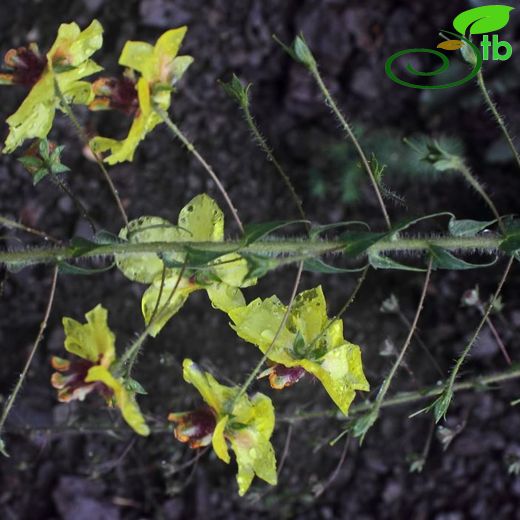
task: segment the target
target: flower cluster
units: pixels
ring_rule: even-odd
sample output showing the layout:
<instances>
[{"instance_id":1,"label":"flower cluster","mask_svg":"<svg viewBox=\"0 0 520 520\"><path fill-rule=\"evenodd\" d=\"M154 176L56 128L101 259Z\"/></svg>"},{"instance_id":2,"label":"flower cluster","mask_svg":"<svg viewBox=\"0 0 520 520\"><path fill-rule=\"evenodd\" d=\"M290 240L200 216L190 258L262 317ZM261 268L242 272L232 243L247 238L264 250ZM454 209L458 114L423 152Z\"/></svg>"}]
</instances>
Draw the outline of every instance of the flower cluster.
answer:
<instances>
[{"instance_id":1,"label":"flower cluster","mask_svg":"<svg viewBox=\"0 0 520 520\"><path fill-rule=\"evenodd\" d=\"M357 390L366 391L370 388L363 372L360 347L343 339L343 322L339 319L328 320L325 299L321 286L301 293L296 297L285 324L277 335L287 310L276 296L266 299L256 299L246 306L230 310L229 315L233 322L233 328L240 337L257 346L274 364L267 372L272 386L279 389L294 384L307 372L313 375L321 382L331 398L342 412L346 415Z\"/></svg>"},{"instance_id":2,"label":"flower cluster","mask_svg":"<svg viewBox=\"0 0 520 520\"><path fill-rule=\"evenodd\" d=\"M146 42L130 41L125 44L118 63L127 68L122 78L101 78L94 83L95 98L88 106L93 110L117 109L133 117L133 121L127 137L123 140L100 137L93 138L90 144L95 152L112 152L105 160L110 164L132 160L139 142L161 122L161 118L154 110L154 104L166 111L170 106L172 88L180 79L193 60L190 56L176 56L187 29L184 27L170 30L161 35L154 46Z\"/></svg>"},{"instance_id":3,"label":"flower cluster","mask_svg":"<svg viewBox=\"0 0 520 520\"><path fill-rule=\"evenodd\" d=\"M263 394L258 393L251 397L240 395L240 388L226 386L218 383L212 375L203 371L191 360L185 359L183 365L183 373L185 381L195 386L201 395L205 403L204 407L192 412L171 413L167 419L177 424L174 431L177 440L188 443L193 449L211 444L217 456L226 463L230 462L227 442L229 442L235 454L238 466L237 481L241 497L248 490L255 475L272 485L277 483L276 461L274 451L270 441L275 422L274 408L270 399Z\"/></svg>"},{"instance_id":4,"label":"flower cluster","mask_svg":"<svg viewBox=\"0 0 520 520\"><path fill-rule=\"evenodd\" d=\"M115 257L117 268L130 280L149 285L142 296L142 311L146 327L144 335L156 336L185 303L191 292L205 290L213 307L227 313L237 336L259 347L271 364L263 373L275 389L290 387L309 374L318 379L342 413L347 414L356 392L369 389L362 367L360 348L344 339L342 320L328 318L325 297L320 286L297 295L290 310L275 296L246 302L242 289L257 283L248 257L241 255L239 249L220 251L213 243L224 242L224 214L215 201L205 193L192 199L179 213L177 225L157 216L143 216L128 223L118 234L122 243L173 243L172 251L159 254L120 252ZM56 40L46 55L41 54L36 44L10 50L4 58L5 70L0 75L0 84L21 85L31 90L17 111L7 119L9 132L3 152L12 152L27 139L39 138L38 155L34 144L23 161L37 182L47 174L67 170L60 162L61 147L53 148L46 139L58 107L68 112L71 103L86 105L91 110L116 110L133 119L127 137L121 140L96 135L90 142L91 151L98 154L108 153L104 160L110 164L132 160L137 146L162 120L161 112L169 110L173 88L193 61L190 56L177 56L187 27L168 30L157 39L155 45L138 41L127 41L118 61L125 69L121 77L100 77L91 84L82 79L102 70L90 57L102 44L102 27L96 19L83 31L74 23L60 25ZM249 396L246 388L222 385L210 374L201 370L192 360L186 359L183 364L183 378L200 392L204 404L193 411L172 413L168 417L174 424L174 436L194 449L211 445L219 459L230 463L229 446L234 453L238 467L237 479L240 496L248 490L255 475L273 486L277 480L275 453L270 441L275 426L275 414L271 399L262 393ZM107 310L99 305L85 314L86 324L64 317L65 350L74 356L70 359L52 357L53 374L50 382L58 391L58 401L82 400L96 392L110 405L118 408L127 424L138 434L145 436L151 433L135 399L140 385L129 376L139 342L134 343L118 361L116 357L115 336L108 326Z\"/></svg>"},{"instance_id":5,"label":"flower cluster","mask_svg":"<svg viewBox=\"0 0 520 520\"><path fill-rule=\"evenodd\" d=\"M10 153L20 146L24 140L34 138L45 138L51 129L55 114L56 108L60 106L60 99L56 92L58 86L68 103L87 104L91 102L94 96L91 84L81 80L103 69L89 58L102 44L102 26L96 19L82 32L76 23L62 24L59 28L57 37L51 48L45 56L41 55L36 44L8 51L3 59L7 71L0 75L0 84L19 85L32 88L16 112L6 119L10 130L2 153Z\"/></svg>"},{"instance_id":6,"label":"flower cluster","mask_svg":"<svg viewBox=\"0 0 520 520\"><path fill-rule=\"evenodd\" d=\"M106 309L99 305L85 314L86 324L82 324L71 318L63 318L63 323L65 334L65 349L77 357L69 361L60 357L52 357L52 365L56 372L52 374L51 383L58 391L58 399L62 402L68 402L72 400L84 400L87 395L94 391L100 393L110 405L115 405L120 409L124 419L138 434L147 436L150 432L135 400L135 393L130 391L126 388L124 380L114 375L111 370L115 365L116 358L115 345L115 336L108 326Z\"/></svg>"},{"instance_id":7,"label":"flower cluster","mask_svg":"<svg viewBox=\"0 0 520 520\"><path fill-rule=\"evenodd\" d=\"M246 279L249 271L247 261L236 253L225 254L210 262L202 269L182 268L183 263L187 261L186 253L176 253L162 259L154 254L143 254L139 255L121 254L116 256L117 266L128 279L150 285L142 297L142 312L151 334L156 336L171 317L178 312L192 292L203 289L207 292L213 306L227 313L237 307L245 305L245 300L240 288L249 286L256 283L256 279ZM213 199L205 194L194 197L180 212L177 227L161 217L142 217L129 223L119 234L119 237L132 243L155 242L182 242L199 243L218 241L222 241L224 237L224 216L222 211ZM154 315L156 308L160 311ZM167 267L175 264L178 267Z\"/></svg>"}]
</instances>

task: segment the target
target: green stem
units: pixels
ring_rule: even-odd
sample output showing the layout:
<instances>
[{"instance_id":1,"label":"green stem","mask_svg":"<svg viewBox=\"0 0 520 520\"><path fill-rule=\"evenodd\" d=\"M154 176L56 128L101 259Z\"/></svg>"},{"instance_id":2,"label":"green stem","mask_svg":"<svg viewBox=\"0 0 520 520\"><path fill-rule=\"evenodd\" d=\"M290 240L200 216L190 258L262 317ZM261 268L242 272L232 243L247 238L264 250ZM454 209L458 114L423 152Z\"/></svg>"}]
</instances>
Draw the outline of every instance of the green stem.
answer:
<instances>
[{"instance_id":1,"label":"green stem","mask_svg":"<svg viewBox=\"0 0 520 520\"><path fill-rule=\"evenodd\" d=\"M508 276L514 261L514 257L511 257L505 269L500 281L494 294L490 300L479 324L458 359L449 377L445 390L445 395L450 395L453 393L457 376L463 364L470 352L472 347L478 336L482 328L486 323L493 308L493 306L500 294Z\"/></svg>"},{"instance_id":2,"label":"green stem","mask_svg":"<svg viewBox=\"0 0 520 520\"><path fill-rule=\"evenodd\" d=\"M240 104L240 106L243 110L246 122L252 133L254 138L260 147L264 152L282 179L288 189L300 215L303 220L307 220L307 218L301 200L297 194L295 189L289 177L274 155L266 140L260 131L250 111L248 103L244 104Z\"/></svg>"},{"instance_id":3,"label":"green stem","mask_svg":"<svg viewBox=\"0 0 520 520\"><path fill-rule=\"evenodd\" d=\"M318 85L325 99L326 103L331 109L349 138L352 142L370 179L388 229L391 229L391 224L387 209L376 177L360 143L341 111L332 97L319 72L317 65L308 69Z\"/></svg>"},{"instance_id":4,"label":"green stem","mask_svg":"<svg viewBox=\"0 0 520 520\"><path fill-rule=\"evenodd\" d=\"M293 238L288 239L257 241L245 247L240 240L213 242L174 241L170 242L124 243L103 244L80 254L75 247L68 246L0 252L0 263L22 263L26 265L59 262L76 258L108 257L125 254L189 252L190 248L212 252L226 253L239 251L243 254L248 253L260 255L302 255L310 258L330 253L339 253L349 242L334 240L324 241L311 241L304 239ZM368 254L398 253L427 253L432 245L461 254L480 253L493 254L498 252L502 237L495 235L489 236L463 237L442 236L434 237L411 237L401 236L394 238L382 239L366 250Z\"/></svg>"},{"instance_id":5,"label":"green stem","mask_svg":"<svg viewBox=\"0 0 520 520\"><path fill-rule=\"evenodd\" d=\"M47 305L43 319L40 324L39 331L24 367L18 379L13 391L8 398L0 418L0 435L2 431L8 416L21 389L24 382L33 359L38 347L42 340L44 332L46 328L54 300L58 274L58 269L56 266L53 271L50 291ZM2 451L2 442L0 438L0 451Z\"/></svg>"},{"instance_id":6,"label":"green stem","mask_svg":"<svg viewBox=\"0 0 520 520\"><path fill-rule=\"evenodd\" d=\"M469 390L481 389L489 385L520 379L520 365L517 365L512 368L503 372L495 373L485 376L479 376L454 384L452 388L454 393ZM443 382L431 387L420 389L416 391L406 392L400 392L392 396L385 399L380 406L381 409L397 406L411 404L435 397L440 396L444 391L447 382ZM341 420L345 420L345 416L339 414L339 410L326 410L299 414L292 417L280 417L280 421L293 422L330 417L337 418ZM374 402L367 401L350 407L349 413L349 417L367 412L371 410Z\"/></svg>"},{"instance_id":7,"label":"green stem","mask_svg":"<svg viewBox=\"0 0 520 520\"><path fill-rule=\"evenodd\" d=\"M498 111L495 104L491 98L490 94L485 84L483 74L481 69L477 75L477 82L480 89L483 95L486 104L492 113L505 138L518 166L520 167L520 155L517 150L515 146L512 138L507 129L507 127L501 115Z\"/></svg>"},{"instance_id":8,"label":"green stem","mask_svg":"<svg viewBox=\"0 0 520 520\"><path fill-rule=\"evenodd\" d=\"M466 181L482 198L486 203L496 219L501 232L505 234L505 228L500 215L495 205L492 200L489 196L480 182L475 178L470 169L463 161L456 161L459 163L457 169L463 176Z\"/></svg>"},{"instance_id":9,"label":"green stem","mask_svg":"<svg viewBox=\"0 0 520 520\"><path fill-rule=\"evenodd\" d=\"M200 154L193 144L188 139L180 129L171 119L166 112L158 106L154 104L154 111L158 114L168 127L174 136L179 139L189 152L193 154L193 155L210 176L221 193L231 212L233 217L242 233L244 232L244 227L232 202L226 190L218 177L212 168Z\"/></svg>"}]
</instances>

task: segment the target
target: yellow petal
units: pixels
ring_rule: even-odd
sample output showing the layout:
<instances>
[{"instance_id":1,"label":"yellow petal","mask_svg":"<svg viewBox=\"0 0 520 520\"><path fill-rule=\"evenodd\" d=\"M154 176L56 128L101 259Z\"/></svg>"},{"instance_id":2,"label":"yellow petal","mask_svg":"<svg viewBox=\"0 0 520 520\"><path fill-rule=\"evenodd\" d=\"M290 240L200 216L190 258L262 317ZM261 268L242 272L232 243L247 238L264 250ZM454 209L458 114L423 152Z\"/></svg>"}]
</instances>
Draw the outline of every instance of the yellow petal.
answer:
<instances>
[{"instance_id":1,"label":"yellow petal","mask_svg":"<svg viewBox=\"0 0 520 520\"><path fill-rule=\"evenodd\" d=\"M225 429L227 425L229 417L226 415L218 421L218 422L213 433L212 441L212 445L215 452L218 457L226 463L230 463L230 458L229 454L226 440L224 434Z\"/></svg>"},{"instance_id":2,"label":"yellow petal","mask_svg":"<svg viewBox=\"0 0 520 520\"><path fill-rule=\"evenodd\" d=\"M301 360L301 366L318 378L331 398L343 414L347 414L350 406L355 396L355 390L369 391L369 385L363 372L360 347L351 343L346 343L330 351L318 362L307 360Z\"/></svg>"},{"instance_id":3,"label":"yellow petal","mask_svg":"<svg viewBox=\"0 0 520 520\"><path fill-rule=\"evenodd\" d=\"M179 226L189 232L192 241L219 241L223 239L224 235L224 219L223 212L212 198L205 194L200 194L192 199L187 205L182 208L179 214L178 223Z\"/></svg>"},{"instance_id":4,"label":"yellow petal","mask_svg":"<svg viewBox=\"0 0 520 520\"><path fill-rule=\"evenodd\" d=\"M131 243L170 242L182 240L187 234L163 218L151 216L144 216L129 222L128 226L121 229L119 233L119 237ZM162 274L163 266L163 261L154 253L141 253L137 254L115 254L116 264L125 276L131 280L143 283L151 283L157 276ZM184 256L179 253L178 257L171 256L180 262L183 260Z\"/></svg>"},{"instance_id":5,"label":"yellow petal","mask_svg":"<svg viewBox=\"0 0 520 520\"><path fill-rule=\"evenodd\" d=\"M56 40L47 54L47 58L51 64L60 64L61 60L65 64L73 66L77 66L86 60L102 46L103 39L102 38L103 29L99 21L93 19L92 23L82 32L76 23L61 24L58 30L58 34Z\"/></svg>"},{"instance_id":6,"label":"yellow petal","mask_svg":"<svg viewBox=\"0 0 520 520\"><path fill-rule=\"evenodd\" d=\"M249 488L255 475L272 485L276 485L277 481L276 460L273 448L270 442L270 438L274 429L275 419L274 410L271 400L263 394L257 394L248 402L250 410L247 418L237 414L235 420L245 426L234 431L229 427L226 434L230 440L232 448L236 456L238 467L237 480L240 496L244 495Z\"/></svg>"},{"instance_id":7,"label":"yellow petal","mask_svg":"<svg viewBox=\"0 0 520 520\"><path fill-rule=\"evenodd\" d=\"M103 138L94 138L91 142L94 151L105 151L109 150L113 153L103 160L111 165L126 161L132 161L136 150L140 142L163 120L152 110L150 97L149 86L144 78L140 78L137 83L137 87L139 102L139 110L138 115L134 118L128 134L126 138L121 141Z\"/></svg>"},{"instance_id":8,"label":"yellow petal","mask_svg":"<svg viewBox=\"0 0 520 520\"><path fill-rule=\"evenodd\" d=\"M179 28L168 30L159 37L154 47L154 55L153 70L151 71L153 75L150 79L156 81L167 84L171 84L173 79L173 65L183 39L188 27L184 26Z\"/></svg>"},{"instance_id":9,"label":"yellow petal","mask_svg":"<svg viewBox=\"0 0 520 520\"><path fill-rule=\"evenodd\" d=\"M322 288L323 287L319 286L318 287L304 291L296 296L291 312L291 316L287 323L289 327L293 326L300 332L307 343L309 343L320 334L328 321L326 309L326 303Z\"/></svg>"},{"instance_id":10,"label":"yellow petal","mask_svg":"<svg viewBox=\"0 0 520 520\"><path fill-rule=\"evenodd\" d=\"M183 376L185 381L195 386L201 395L203 399L216 413L218 417L223 414L225 405L236 395L236 389L219 384L210 373L202 371L199 366L189 359L183 360Z\"/></svg>"},{"instance_id":11,"label":"yellow petal","mask_svg":"<svg viewBox=\"0 0 520 520\"><path fill-rule=\"evenodd\" d=\"M170 72L171 76L171 82L174 86L182 77L186 71L193 62L193 57L185 55L187 56L179 56L174 59L172 63Z\"/></svg>"},{"instance_id":12,"label":"yellow petal","mask_svg":"<svg viewBox=\"0 0 520 520\"><path fill-rule=\"evenodd\" d=\"M294 341L296 334L283 327L278 335L274 346L270 347L284 317L286 308L275 295L274 296L267 299L256 299L246 306L231 309L228 313L233 323L232 327L241 338L259 347L264 354L269 348L269 359L287 366L294 366L296 361L291 354Z\"/></svg>"},{"instance_id":13,"label":"yellow petal","mask_svg":"<svg viewBox=\"0 0 520 520\"><path fill-rule=\"evenodd\" d=\"M235 308L245 306L245 299L240 289L228 285L224 283L214 283L207 287L206 290L213 307L222 311L228 313Z\"/></svg>"},{"instance_id":14,"label":"yellow petal","mask_svg":"<svg viewBox=\"0 0 520 520\"><path fill-rule=\"evenodd\" d=\"M107 319L107 310L100 305L98 305L93 309L85 314L87 324L82 324L73 319L66 317L62 320L65 332L65 346L66 350L84 359L97 363L102 359L102 363L108 368L115 358L115 336L108 326Z\"/></svg>"},{"instance_id":15,"label":"yellow petal","mask_svg":"<svg viewBox=\"0 0 520 520\"><path fill-rule=\"evenodd\" d=\"M254 285L256 283L256 279L249 280L246 282L243 282L249 271L249 266L246 259L242 258L238 253L230 253L216 259L212 264L212 270L217 277L224 283L234 287L242 287Z\"/></svg>"},{"instance_id":16,"label":"yellow petal","mask_svg":"<svg viewBox=\"0 0 520 520\"><path fill-rule=\"evenodd\" d=\"M29 93L16 112L7 118L6 122L9 126L10 131L5 143L5 147L2 153L9 153L21 145L25 139L41 138L45 138L51 129L55 113L56 103L54 96L54 89L52 76L49 72L45 72Z\"/></svg>"},{"instance_id":17,"label":"yellow petal","mask_svg":"<svg viewBox=\"0 0 520 520\"><path fill-rule=\"evenodd\" d=\"M182 307L190 294L200 288L192 283L186 278L182 278L177 285L178 273L173 273L166 278L161 292L162 275L158 276L143 295L141 304L143 316L146 324L149 325L153 316L153 322L149 329L150 334L153 338L159 333L166 324ZM158 301L160 295L159 304Z\"/></svg>"},{"instance_id":18,"label":"yellow petal","mask_svg":"<svg viewBox=\"0 0 520 520\"><path fill-rule=\"evenodd\" d=\"M95 366L90 368L85 379L86 382L94 382L98 381L103 383L114 392L114 398L117 406L121 411L123 417L129 426L140 435L145 436L149 435L150 431L140 410L136 402L134 394L130 392L125 388L120 380L115 379L108 369L102 366Z\"/></svg>"},{"instance_id":19,"label":"yellow petal","mask_svg":"<svg viewBox=\"0 0 520 520\"><path fill-rule=\"evenodd\" d=\"M153 57L153 46L149 43L138 41L127 41L123 49L119 59L119 64L137 71L144 75L148 75L148 70Z\"/></svg>"}]
</instances>

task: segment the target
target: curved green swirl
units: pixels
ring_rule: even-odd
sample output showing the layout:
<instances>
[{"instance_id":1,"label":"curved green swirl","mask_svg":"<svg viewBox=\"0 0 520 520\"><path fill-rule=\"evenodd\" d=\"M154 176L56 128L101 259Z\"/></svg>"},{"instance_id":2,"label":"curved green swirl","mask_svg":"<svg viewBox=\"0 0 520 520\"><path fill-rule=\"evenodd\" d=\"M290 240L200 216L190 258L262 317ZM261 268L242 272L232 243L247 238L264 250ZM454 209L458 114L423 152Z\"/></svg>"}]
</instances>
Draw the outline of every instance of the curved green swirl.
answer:
<instances>
[{"instance_id":1,"label":"curved green swirl","mask_svg":"<svg viewBox=\"0 0 520 520\"><path fill-rule=\"evenodd\" d=\"M385 70L388 77L394 82L407 87L419 89L444 89L459 86L469 81L477 75L482 66L483 58L479 49L470 40L459 34L448 31L442 31L461 39L469 45L473 52L476 60L472 70L464 77L456 81L444 84L430 85L423 85L409 82L399 78L392 69L393 63L402 56L414 53L423 53L432 54L440 58L442 63L437 69L427 72L418 71L408 63L406 67L407 71L416 76L435 76L445 71L449 66L449 60L447 56L441 52L433 49L420 48L406 49L395 53L389 57L385 64Z\"/></svg>"}]
</instances>

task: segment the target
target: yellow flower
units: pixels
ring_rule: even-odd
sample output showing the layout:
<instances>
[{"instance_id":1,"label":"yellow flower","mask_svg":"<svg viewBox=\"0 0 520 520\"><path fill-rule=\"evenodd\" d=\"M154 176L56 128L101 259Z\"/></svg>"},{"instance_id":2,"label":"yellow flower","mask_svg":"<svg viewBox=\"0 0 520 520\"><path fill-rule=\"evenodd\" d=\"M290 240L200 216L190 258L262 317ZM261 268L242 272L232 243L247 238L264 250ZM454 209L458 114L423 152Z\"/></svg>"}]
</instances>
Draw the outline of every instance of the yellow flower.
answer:
<instances>
[{"instance_id":1,"label":"yellow flower","mask_svg":"<svg viewBox=\"0 0 520 520\"><path fill-rule=\"evenodd\" d=\"M206 291L214 307L227 312L233 308L245 305L245 300L240 288L255 284L256 280L246 280L249 269L246 260L236 253L230 253L222 256L211 262L205 270L185 270L179 282L180 268L167 268L164 284L162 282L163 262L156 254L116 254L116 264L126 277L134 281L151 284L144 294L142 300L142 310L145 321L148 325L156 308L158 308L149 332L155 337L171 317L178 312L192 292L202 289ZM193 198L180 212L177 227L164 219L157 217L142 217L133 221L119 233L120 237L132 243L187 241L199 242L224 240L224 215L214 200L204 193ZM186 254L179 253L174 255L170 255L170 259L182 264Z\"/></svg>"},{"instance_id":2,"label":"yellow flower","mask_svg":"<svg viewBox=\"0 0 520 520\"><path fill-rule=\"evenodd\" d=\"M260 392L249 398L246 394L236 399L240 388L225 386L217 382L211 374L204 372L191 360L185 359L183 363L183 374L186 381L196 387L207 406L194 412L169 414L168 420L177 423L175 434L180 441L189 443L191 447L207 446L211 442L217 457L229 464L228 441L235 454L238 467L237 480L240 496L244 495L249 488L255 475L272 485L277 483L276 461L274 451L270 441L275 422L274 410L271 400Z\"/></svg>"},{"instance_id":3,"label":"yellow flower","mask_svg":"<svg viewBox=\"0 0 520 520\"><path fill-rule=\"evenodd\" d=\"M40 54L36 45L32 44L25 48L12 49L5 55L4 62L10 72L0 75L0 84L19 84L31 87L31 90L16 112L7 119L10 131L5 143L3 153L10 153L22 144L25 139L46 137L51 129L57 107L61 103L55 92L55 80L69 103L88 104L94 96L90 84L81 79L102 69L89 57L102 46L102 27L96 19L82 32L77 24L73 23L60 25L55 42L45 57Z\"/></svg>"},{"instance_id":4,"label":"yellow flower","mask_svg":"<svg viewBox=\"0 0 520 520\"><path fill-rule=\"evenodd\" d=\"M287 368L299 367L312 374L320 380L329 395L342 412L346 415L357 390L369 391L369 385L363 373L360 348L344 339L343 334L343 321L338 319L331 322L327 317L325 300L321 286L301 293L297 296L285 324L272 347L270 347L287 309L276 296L263 300L258 298L248 305L230 310L229 315L234 324L233 328L241 338L258 346L264 354L269 349L268 358L273 362ZM288 374L276 367L269 369L270 380L275 388L282 388L291 384L301 378L302 374Z\"/></svg>"},{"instance_id":5,"label":"yellow flower","mask_svg":"<svg viewBox=\"0 0 520 520\"><path fill-rule=\"evenodd\" d=\"M118 63L130 70L122 79L103 78L94 84L96 99L89 105L92 110L115 108L135 116L128 134L124 140L117 140L104 137L96 137L91 140L91 147L96 152L112 152L104 161L111 164L132 160L137 146L162 120L152 107L156 104L165 111L170 107L172 88L182 76L193 60L190 56L176 56L187 29L186 26L166 31L157 41L155 46L145 42L129 41L125 44ZM136 81L132 71L139 73L140 77Z\"/></svg>"},{"instance_id":6,"label":"yellow flower","mask_svg":"<svg viewBox=\"0 0 520 520\"><path fill-rule=\"evenodd\" d=\"M114 404L120 409L124 419L138 434L147 436L150 432L136 402L134 393L127 390L122 380L116 377L109 371L116 358L115 347L115 336L108 326L107 321L107 311L100 304L85 315L87 323L82 324L70 318L63 318L63 324L65 332L65 349L79 358L70 361L57 357L52 357L52 367L58 371L52 374L51 381L52 385L58 390L58 398L62 403L77 399L82 401L91 391L98 391L110 404Z\"/></svg>"}]
</instances>

